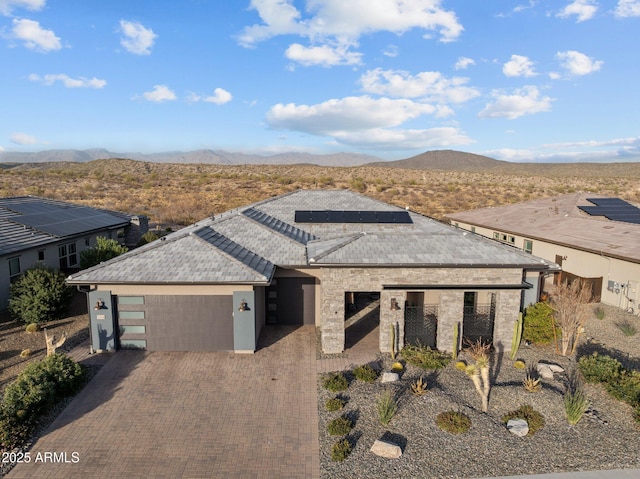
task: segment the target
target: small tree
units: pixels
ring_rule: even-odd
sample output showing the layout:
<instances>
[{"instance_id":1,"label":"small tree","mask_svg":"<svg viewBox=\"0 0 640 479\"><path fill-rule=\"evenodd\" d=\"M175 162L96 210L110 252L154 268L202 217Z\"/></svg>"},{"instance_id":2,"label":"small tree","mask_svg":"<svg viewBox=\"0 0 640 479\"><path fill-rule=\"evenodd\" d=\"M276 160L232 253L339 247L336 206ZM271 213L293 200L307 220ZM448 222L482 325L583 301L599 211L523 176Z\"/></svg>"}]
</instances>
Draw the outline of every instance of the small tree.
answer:
<instances>
[{"instance_id":1,"label":"small tree","mask_svg":"<svg viewBox=\"0 0 640 479\"><path fill-rule=\"evenodd\" d=\"M128 251L127 247L119 244L116 240L110 239L103 237L97 237L97 244L93 247L82 251L80 255L80 268L85 269L94 266L102 262L109 260L122 254Z\"/></svg>"},{"instance_id":2,"label":"small tree","mask_svg":"<svg viewBox=\"0 0 640 479\"><path fill-rule=\"evenodd\" d=\"M27 270L19 280L10 286L9 311L12 316L27 323L39 323L61 318L67 308L73 292L71 288L66 285L64 274L57 270L41 266L37 266Z\"/></svg>"},{"instance_id":3,"label":"small tree","mask_svg":"<svg viewBox=\"0 0 640 479\"><path fill-rule=\"evenodd\" d=\"M553 316L555 324L561 329L561 347L560 354L564 356L575 351L579 335L590 314L590 310L588 303L592 297L592 292L589 285L581 280L576 280L570 283L564 282L559 285L551 298L551 306L554 312Z\"/></svg>"}]
</instances>

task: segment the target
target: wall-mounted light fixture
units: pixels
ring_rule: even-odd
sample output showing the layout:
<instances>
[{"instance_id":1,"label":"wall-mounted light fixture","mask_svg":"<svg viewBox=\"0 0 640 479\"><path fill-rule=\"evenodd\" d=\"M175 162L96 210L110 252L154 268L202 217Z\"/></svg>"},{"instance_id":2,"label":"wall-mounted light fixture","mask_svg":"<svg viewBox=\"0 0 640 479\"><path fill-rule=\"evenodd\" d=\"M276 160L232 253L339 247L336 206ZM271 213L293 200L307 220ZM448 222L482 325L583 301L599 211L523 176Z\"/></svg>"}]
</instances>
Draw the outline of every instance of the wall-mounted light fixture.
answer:
<instances>
[{"instance_id":1,"label":"wall-mounted light fixture","mask_svg":"<svg viewBox=\"0 0 640 479\"><path fill-rule=\"evenodd\" d=\"M391 298L391 302L390 307L391 310L399 310L400 308L400 307L396 298Z\"/></svg>"},{"instance_id":2,"label":"wall-mounted light fixture","mask_svg":"<svg viewBox=\"0 0 640 479\"><path fill-rule=\"evenodd\" d=\"M562 259L564 261L565 261L569 258L567 256L563 256Z\"/></svg>"},{"instance_id":3,"label":"wall-mounted light fixture","mask_svg":"<svg viewBox=\"0 0 640 479\"><path fill-rule=\"evenodd\" d=\"M240 311L250 311L250 307L248 305L247 301L244 299L243 298L238 309Z\"/></svg>"}]
</instances>

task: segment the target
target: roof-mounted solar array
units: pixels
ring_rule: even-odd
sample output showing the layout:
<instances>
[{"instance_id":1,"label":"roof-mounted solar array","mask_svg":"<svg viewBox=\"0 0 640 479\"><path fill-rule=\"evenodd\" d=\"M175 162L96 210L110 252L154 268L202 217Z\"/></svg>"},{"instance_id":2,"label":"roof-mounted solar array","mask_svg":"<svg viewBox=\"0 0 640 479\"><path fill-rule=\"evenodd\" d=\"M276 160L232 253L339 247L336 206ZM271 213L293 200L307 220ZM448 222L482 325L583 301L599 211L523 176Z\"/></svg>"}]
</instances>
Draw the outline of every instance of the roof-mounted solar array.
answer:
<instances>
[{"instance_id":1,"label":"roof-mounted solar array","mask_svg":"<svg viewBox=\"0 0 640 479\"><path fill-rule=\"evenodd\" d=\"M578 206L579 209L592 216L603 216L610 220L635 224L640 224L640 209L633 205L625 201L618 198L588 198L587 200L597 206Z\"/></svg>"},{"instance_id":2,"label":"roof-mounted solar array","mask_svg":"<svg viewBox=\"0 0 640 479\"><path fill-rule=\"evenodd\" d=\"M11 221L43 232L58 237L68 236L97 229L108 228L113 228L126 225L128 221L98 210L87 207L74 207L64 208L61 207L57 208L48 208L47 213L36 213L8 218ZM21 208L24 211L30 209Z\"/></svg>"},{"instance_id":3,"label":"roof-mounted solar array","mask_svg":"<svg viewBox=\"0 0 640 479\"><path fill-rule=\"evenodd\" d=\"M339 210L295 210L295 223L363 223L398 224L408 224L413 223L412 219L407 211L361 211Z\"/></svg>"}]
</instances>

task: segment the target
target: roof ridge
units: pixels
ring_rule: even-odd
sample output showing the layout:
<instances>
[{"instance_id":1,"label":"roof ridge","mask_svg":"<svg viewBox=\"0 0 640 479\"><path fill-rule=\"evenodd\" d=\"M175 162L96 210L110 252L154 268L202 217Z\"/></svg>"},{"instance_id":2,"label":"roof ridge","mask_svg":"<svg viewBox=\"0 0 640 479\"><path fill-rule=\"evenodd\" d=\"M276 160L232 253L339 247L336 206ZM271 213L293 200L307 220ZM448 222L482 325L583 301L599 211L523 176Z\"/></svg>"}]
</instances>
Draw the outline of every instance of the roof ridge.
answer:
<instances>
[{"instance_id":1,"label":"roof ridge","mask_svg":"<svg viewBox=\"0 0 640 479\"><path fill-rule=\"evenodd\" d=\"M320 254L308 259L308 263L313 263L326 256L363 237L368 234L365 232L361 232L345 237L344 241L332 247L325 251ZM318 242L326 241L330 241L329 239L325 240L320 239ZM332 239L337 239L336 237ZM308 257L308 250L307 255Z\"/></svg>"},{"instance_id":2,"label":"roof ridge","mask_svg":"<svg viewBox=\"0 0 640 479\"><path fill-rule=\"evenodd\" d=\"M274 232L292 241L305 245L309 242L319 238L314 235L301 228L279 219L271 215L253 207L250 207L241 212L243 216L264 228ZM279 230L275 225L273 227L260 221L254 216L248 213L250 210L257 213L262 216L274 221L279 226L283 226ZM299 232L300 234L295 237L285 233L282 228L285 230ZM295 238L300 236L303 236L299 240Z\"/></svg>"}]
</instances>

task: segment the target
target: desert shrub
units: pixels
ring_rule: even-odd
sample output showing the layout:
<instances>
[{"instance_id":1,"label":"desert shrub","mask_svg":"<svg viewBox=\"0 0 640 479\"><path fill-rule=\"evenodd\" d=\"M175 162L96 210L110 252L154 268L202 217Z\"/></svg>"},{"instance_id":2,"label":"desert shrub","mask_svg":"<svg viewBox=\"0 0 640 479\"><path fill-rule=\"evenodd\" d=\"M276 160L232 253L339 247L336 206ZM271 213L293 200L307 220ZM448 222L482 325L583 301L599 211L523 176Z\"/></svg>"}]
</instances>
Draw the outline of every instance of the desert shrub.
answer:
<instances>
[{"instance_id":1,"label":"desert shrub","mask_svg":"<svg viewBox=\"0 0 640 479\"><path fill-rule=\"evenodd\" d=\"M30 323L26 326L25 330L28 334L32 334L38 331L39 329L39 327L37 323Z\"/></svg>"},{"instance_id":2,"label":"desert shrub","mask_svg":"<svg viewBox=\"0 0 640 479\"><path fill-rule=\"evenodd\" d=\"M375 381L378 376L378 372L369 365L365 364L354 369L353 373L356 378L364 382L370 383Z\"/></svg>"},{"instance_id":3,"label":"desert shrub","mask_svg":"<svg viewBox=\"0 0 640 479\"><path fill-rule=\"evenodd\" d=\"M32 350L30 349L25 349L21 351L20 356L20 357L25 358L26 358L32 355Z\"/></svg>"},{"instance_id":4,"label":"desert shrub","mask_svg":"<svg viewBox=\"0 0 640 479\"><path fill-rule=\"evenodd\" d=\"M637 332L637 328L632 323L627 320L615 324L617 325L616 326L623 334L624 335L628 337L634 336Z\"/></svg>"},{"instance_id":5,"label":"desert shrub","mask_svg":"<svg viewBox=\"0 0 640 479\"><path fill-rule=\"evenodd\" d=\"M565 412L569 424L576 425L582 418L589 407L589 401L586 395L582 389L578 389L572 390L570 389L565 392L564 399Z\"/></svg>"},{"instance_id":6,"label":"desert shrub","mask_svg":"<svg viewBox=\"0 0 640 479\"><path fill-rule=\"evenodd\" d=\"M44 359L27 365L15 381L6 387L3 400L0 406L0 449L7 450L22 445L28 438L40 417L48 412L53 405L64 397L71 395L78 391L84 382L85 378L85 371L83 367L64 355L56 354Z\"/></svg>"},{"instance_id":7,"label":"desert shrub","mask_svg":"<svg viewBox=\"0 0 640 479\"><path fill-rule=\"evenodd\" d=\"M42 266L36 266L29 269L14 283L10 285L9 312L14 318L19 319L26 323L39 323L61 318L67 308L74 290L67 286L65 282L65 276L62 272Z\"/></svg>"},{"instance_id":8,"label":"desert shrub","mask_svg":"<svg viewBox=\"0 0 640 479\"><path fill-rule=\"evenodd\" d=\"M526 363L522 360L516 360L513 364L514 368L518 369L523 370L526 368Z\"/></svg>"},{"instance_id":9,"label":"desert shrub","mask_svg":"<svg viewBox=\"0 0 640 479\"><path fill-rule=\"evenodd\" d=\"M464 361L460 360L455 363L455 369L463 372L465 371L467 367L467 363Z\"/></svg>"},{"instance_id":10,"label":"desert shrub","mask_svg":"<svg viewBox=\"0 0 640 479\"><path fill-rule=\"evenodd\" d=\"M632 406L636 406L640 405L640 371L635 371L623 370L622 372L615 381L609 381L605 383L605 387L610 394L617 399L626 402Z\"/></svg>"},{"instance_id":11,"label":"desert shrub","mask_svg":"<svg viewBox=\"0 0 640 479\"><path fill-rule=\"evenodd\" d=\"M581 356L578 362L579 368L586 382L590 383L611 382L615 382L622 372L622 365L618 360L607 355L600 355L595 351L591 356Z\"/></svg>"},{"instance_id":12,"label":"desert shrub","mask_svg":"<svg viewBox=\"0 0 640 479\"><path fill-rule=\"evenodd\" d=\"M378 416L381 424L388 425L394 416L397 411L398 405L396 399L390 391L387 391L378 398L377 402L377 406Z\"/></svg>"},{"instance_id":13,"label":"desert shrub","mask_svg":"<svg viewBox=\"0 0 640 479\"><path fill-rule=\"evenodd\" d=\"M346 403L343 399L336 397L334 398L328 399L325 403L325 407L327 411L337 411L342 409Z\"/></svg>"},{"instance_id":14,"label":"desert shrub","mask_svg":"<svg viewBox=\"0 0 640 479\"><path fill-rule=\"evenodd\" d=\"M546 344L551 343L554 339L553 314L553 310L549 304L545 302L539 302L526 308L523 320L523 327L522 340L537 344Z\"/></svg>"},{"instance_id":15,"label":"desert shrub","mask_svg":"<svg viewBox=\"0 0 640 479\"><path fill-rule=\"evenodd\" d=\"M502 418L502 422L506 424L510 419L526 419L529 429L528 435L532 435L544 427L545 423L544 417L530 405L524 405L519 408L506 414Z\"/></svg>"},{"instance_id":16,"label":"desert shrub","mask_svg":"<svg viewBox=\"0 0 640 479\"><path fill-rule=\"evenodd\" d=\"M453 434L458 434L467 432L470 428L472 424L470 418L461 412L451 410L440 413L436 417L436 424L440 429Z\"/></svg>"},{"instance_id":17,"label":"desert shrub","mask_svg":"<svg viewBox=\"0 0 640 479\"><path fill-rule=\"evenodd\" d=\"M417 396L421 396L428 392L427 386L427 382L424 380L423 376L419 376L421 377L417 379L411 383L411 387L410 388L413 395Z\"/></svg>"},{"instance_id":18,"label":"desert shrub","mask_svg":"<svg viewBox=\"0 0 640 479\"><path fill-rule=\"evenodd\" d=\"M595 308L594 313L597 319L602 320L603 320L605 316L605 312L603 308L599 306Z\"/></svg>"},{"instance_id":19,"label":"desert shrub","mask_svg":"<svg viewBox=\"0 0 640 479\"><path fill-rule=\"evenodd\" d=\"M640 424L640 405L635 408L633 415L635 422L638 422L636 423Z\"/></svg>"},{"instance_id":20,"label":"desert shrub","mask_svg":"<svg viewBox=\"0 0 640 479\"><path fill-rule=\"evenodd\" d=\"M538 392L542 389L541 379L538 374L535 368L530 368L527 372L523 381L523 385L526 391L533 393Z\"/></svg>"},{"instance_id":21,"label":"desert shrub","mask_svg":"<svg viewBox=\"0 0 640 479\"><path fill-rule=\"evenodd\" d=\"M324 388L330 391L334 392L345 391L348 387L348 381L343 373L338 372L336 373L332 373L324 377L323 382Z\"/></svg>"},{"instance_id":22,"label":"desert shrub","mask_svg":"<svg viewBox=\"0 0 640 479\"><path fill-rule=\"evenodd\" d=\"M152 231L147 231L141 238L137 244L138 247L142 246L146 244L154 241L158 239L160 237L159 236L156 232ZM171 228L170 229L169 227L167 231L171 232Z\"/></svg>"},{"instance_id":23,"label":"desert shrub","mask_svg":"<svg viewBox=\"0 0 640 479\"><path fill-rule=\"evenodd\" d=\"M431 349L427 346L415 345L406 345L402 350L402 356L408 363L426 370L445 368L451 360L451 354L446 353Z\"/></svg>"},{"instance_id":24,"label":"desert shrub","mask_svg":"<svg viewBox=\"0 0 640 479\"><path fill-rule=\"evenodd\" d=\"M345 438L340 440L333 444L331 451L331 457L333 461L342 461L348 457L351 453L352 449L350 442Z\"/></svg>"},{"instance_id":25,"label":"desert shrub","mask_svg":"<svg viewBox=\"0 0 640 479\"><path fill-rule=\"evenodd\" d=\"M352 421L345 417L341 416L330 421L327 426L327 430L330 435L339 436L345 435L349 433L353 427Z\"/></svg>"},{"instance_id":26,"label":"desert shrub","mask_svg":"<svg viewBox=\"0 0 640 479\"><path fill-rule=\"evenodd\" d=\"M107 261L120 255L128 251L127 247L120 244L114 239L109 239L101 236L96 238L96 245L81 252L80 255L80 268L85 269L99 264L102 262Z\"/></svg>"}]
</instances>

